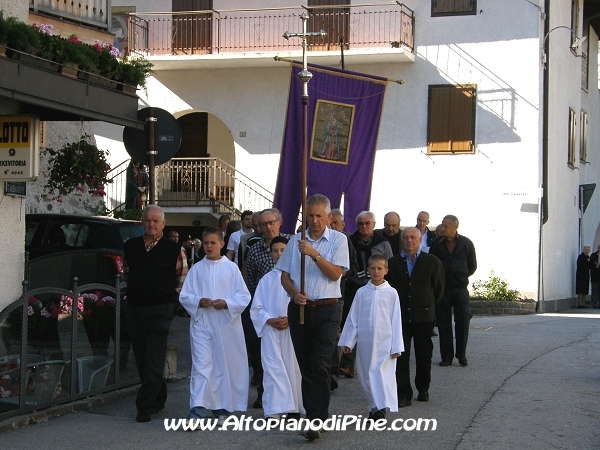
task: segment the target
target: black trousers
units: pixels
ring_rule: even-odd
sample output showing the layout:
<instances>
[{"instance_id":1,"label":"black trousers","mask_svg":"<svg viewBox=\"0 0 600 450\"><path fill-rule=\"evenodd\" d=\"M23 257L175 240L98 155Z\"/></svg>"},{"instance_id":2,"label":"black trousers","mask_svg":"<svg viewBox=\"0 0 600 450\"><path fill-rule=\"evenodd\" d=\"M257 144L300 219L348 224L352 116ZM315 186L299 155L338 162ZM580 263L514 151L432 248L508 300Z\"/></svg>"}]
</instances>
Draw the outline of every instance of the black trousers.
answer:
<instances>
[{"instance_id":1,"label":"black trousers","mask_svg":"<svg viewBox=\"0 0 600 450\"><path fill-rule=\"evenodd\" d=\"M163 377L167 343L170 326L176 310L176 304L166 303L152 306L142 307L127 304L127 324L137 368L141 383L136 400L136 405L138 412L143 414L148 413L157 407L165 404L167 397L167 388Z\"/></svg>"},{"instance_id":2,"label":"black trousers","mask_svg":"<svg viewBox=\"0 0 600 450\"><path fill-rule=\"evenodd\" d=\"M398 398L412 399L413 395L413 391L411 386L409 362L410 364L411 341L414 342L414 351L416 363L415 386L418 392L428 392L431 380L431 369L433 350L433 343L431 338L434 322L429 323L415 324L403 322L402 327L404 346L405 350L397 360L396 375Z\"/></svg>"},{"instance_id":3,"label":"black trousers","mask_svg":"<svg viewBox=\"0 0 600 450\"><path fill-rule=\"evenodd\" d=\"M257 387L258 397L261 400L263 393L263 374L264 374L261 357L261 341L257 334L251 319L250 310L252 303L251 301L250 303L242 313L241 317L247 351L253 370L253 376L258 385Z\"/></svg>"},{"instance_id":4,"label":"black trousers","mask_svg":"<svg viewBox=\"0 0 600 450\"><path fill-rule=\"evenodd\" d=\"M337 335L340 324L340 303L314 307L305 307L305 322L302 326L299 321L299 315L300 307L291 301L288 310L288 317L292 341L302 376L302 388L303 402L306 413L306 418L311 419L318 418L324 420L329 417L330 390L331 384L330 377L331 357L337 342Z\"/></svg>"},{"instance_id":5,"label":"black trousers","mask_svg":"<svg viewBox=\"0 0 600 450\"><path fill-rule=\"evenodd\" d=\"M440 351L442 361L451 362L455 357L461 359L466 357L466 351L470 321L472 317L469 307L469 295L467 289L450 289L446 288L440 301L436 306L436 323L439 333ZM456 345L456 352L454 352L454 342L452 330L452 309L454 314Z\"/></svg>"},{"instance_id":6,"label":"black trousers","mask_svg":"<svg viewBox=\"0 0 600 450\"><path fill-rule=\"evenodd\" d=\"M332 381L338 381L340 374L340 364L342 356L341 348L337 345L339 341L341 334L341 327L338 327L338 331L337 331L335 347L331 357L330 377ZM339 303L341 305L339 309L340 321L341 321L343 305L344 303L343 299L340 299Z\"/></svg>"}]
</instances>

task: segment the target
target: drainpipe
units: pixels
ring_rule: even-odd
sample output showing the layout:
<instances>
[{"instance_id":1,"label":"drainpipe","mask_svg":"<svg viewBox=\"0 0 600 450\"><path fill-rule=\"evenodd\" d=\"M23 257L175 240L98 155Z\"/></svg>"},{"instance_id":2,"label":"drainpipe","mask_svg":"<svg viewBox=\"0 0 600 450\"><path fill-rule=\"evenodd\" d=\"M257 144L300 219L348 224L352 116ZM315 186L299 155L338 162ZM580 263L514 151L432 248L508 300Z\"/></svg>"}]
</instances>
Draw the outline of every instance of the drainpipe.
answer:
<instances>
[{"instance_id":1,"label":"drainpipe","mask_svg":"<svg viewBox=\"0 0 600 450\"><path fill-rule=\"evenodd\" d=\"M545 67L542 68L543 72L543 85L542 89L543 93L542 104L542 196L539 226L538 272L538 287L536 311L543 312L543 297L544 293L543 284L543 225L547 222L549 214L548 209L548 163L549 155L548 142L549 138L548 134L549 110L549 68L550 59L549 46L550 40L546 38L544 51L546 58ZM545 15L543 36L546 36L550 29L550 0L545 0L544 5L544 11Z\"/></svg>"}]
</instances>

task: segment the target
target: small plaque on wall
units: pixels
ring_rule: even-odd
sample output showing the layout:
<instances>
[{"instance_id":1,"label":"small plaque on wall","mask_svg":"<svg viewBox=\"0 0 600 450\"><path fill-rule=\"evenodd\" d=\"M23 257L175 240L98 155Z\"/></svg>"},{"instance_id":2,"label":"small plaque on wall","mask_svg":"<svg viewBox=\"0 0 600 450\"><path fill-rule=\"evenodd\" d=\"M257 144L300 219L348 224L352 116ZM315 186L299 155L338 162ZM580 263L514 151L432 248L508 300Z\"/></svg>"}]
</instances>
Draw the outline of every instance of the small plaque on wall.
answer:
<instances>
[{"instance_id":1,"label":"small plaque on wall","mask_svg":"<svg viewBox=\"0 0 600 450\"><path fill-rule=\"evenodd\" d=\"M20 197L26 197L26 182L4 182L4 194L9 196Z\"/></svg>"}]
</instances>

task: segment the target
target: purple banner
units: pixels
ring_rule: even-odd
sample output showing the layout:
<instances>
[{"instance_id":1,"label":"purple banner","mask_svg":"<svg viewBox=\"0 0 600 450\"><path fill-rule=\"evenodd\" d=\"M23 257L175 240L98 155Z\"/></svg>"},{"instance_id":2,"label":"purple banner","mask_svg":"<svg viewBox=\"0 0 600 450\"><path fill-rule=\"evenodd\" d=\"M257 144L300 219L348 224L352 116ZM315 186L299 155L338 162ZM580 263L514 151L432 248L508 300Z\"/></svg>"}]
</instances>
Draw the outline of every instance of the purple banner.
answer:
<instances>
[{"instance_id":1,"label":"purple banner","mask_svg":"<svg viewBox=\"0 0 600 450\"><path fill-rule=\"evenodd\" d=\"M344 197L343 211L346 218L346 231L352 232L356 230L355 219L359 212L369 209L376 146L387 79L348 71L313 65L308 65L313 77L308 84L309 101L308 106L308 132L307 141L308 153L307 176L308 196L318 193L330 198L332 209L339 208L343 193ZM282 211L284 221L282 227L282 232L293 233L298 226L297 220L302 201L302 135L303 131L302 84L296 74L303 69L295 63L292 68L286 123L274 202L274 206Z\"/></svg>"}]
</instances>

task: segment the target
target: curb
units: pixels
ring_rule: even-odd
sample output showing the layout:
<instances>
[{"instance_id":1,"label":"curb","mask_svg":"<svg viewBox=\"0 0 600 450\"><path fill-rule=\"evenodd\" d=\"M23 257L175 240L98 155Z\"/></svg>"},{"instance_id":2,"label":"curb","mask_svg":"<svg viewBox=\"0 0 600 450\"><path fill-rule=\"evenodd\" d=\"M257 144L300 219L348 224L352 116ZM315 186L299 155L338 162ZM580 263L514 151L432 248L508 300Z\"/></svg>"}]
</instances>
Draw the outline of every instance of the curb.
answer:
<instances>
[{"instance_id":1,"label":"curb","mask_svg":"<svg viewBox=\"0 0 600 450\"><path fill-rule=\"evenodd\" d=\"M137 392L139 386L134 386L107 393L68 403L50 407L41 411L37 411L6 419L0 422L0 433L49 420L51 418L74 412L93 409L93 407L113 402L119 399L133 395Z\"/></svg>"}]
</instances>

